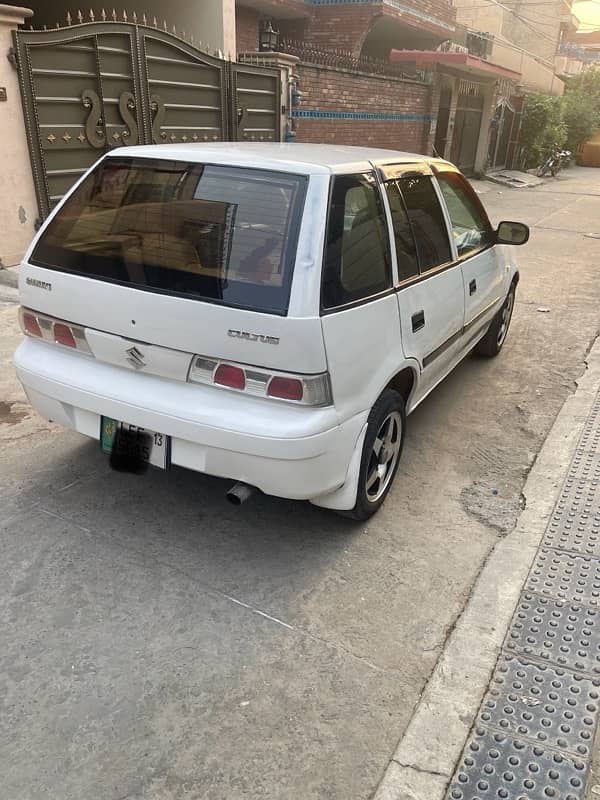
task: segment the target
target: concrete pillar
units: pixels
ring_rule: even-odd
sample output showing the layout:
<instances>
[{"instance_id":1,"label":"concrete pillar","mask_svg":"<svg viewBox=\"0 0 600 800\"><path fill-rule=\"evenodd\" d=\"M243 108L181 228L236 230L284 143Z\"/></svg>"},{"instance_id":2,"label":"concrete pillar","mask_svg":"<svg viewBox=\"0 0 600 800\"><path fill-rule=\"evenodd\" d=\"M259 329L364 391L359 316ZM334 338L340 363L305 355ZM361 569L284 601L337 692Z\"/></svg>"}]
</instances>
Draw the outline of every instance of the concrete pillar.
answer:
<instances>
[{"instance_id":1,"label":"concrete pillar","mask_svg":"<svg viewBox=\"0 0 600 800\"><path fill-rule=\"evenodd\" d=\"M440 97L442 82L442 76L436 72L432 76L432 81L430 89L430 95L428 105L428 114L432 117L426 130L423 153L427 155L433 155L440 101Z\"/></svg>"},{"instance_id":2,"label":"concrete pillar","mask_svg":"<svg viewBox=\"0 0 600 800\"><path fill-rule=\"evenodd\" d=\"M17 71L7 58L10 49L13 45L12 32L34 13L29 9L0 4L0 123L2 155L0 161L0 266L14 266L20 262L35 232L35 224L38 217L38 209L31 168Z\"/></svg>"},{"instance_id":3,"label":"concrete pillar","mask_svg":"<svg viewBox=\"0 0 600 800\"><path fill-rule=\"evenodd\" d=\"M475 173L485 173L487 166L489 145L491 129L491 122L496 108L497 92L497 88L495 83L486 84L484 90L484 102L478 144L475 161Z\"/></svg>"},{"instance_id":4,"label":"concrete pillar","mask_svg":"<svg viewBox=\"0 0 600 800\"><path fill-rule=\"evenodd\" d=\"M235 0L203 0L201 6L194 3L188 14L194 18L195 26L200 32L202 41L209 43L211 47L219 49L225 57L235 58L236 46Z\"/></svg>"},{"instance_id":5,"label":"concrete pillar","mask_svg":"<svg viewBox=\"0 0 600 800\"><path fill-rule=\"evenodd\" d=\"M447 160L452 160L452 150L454 138L454 133L459 90L460 83L459 79L452 78L452 90L450 106L445 150L443 156Z\"/></svg>"}]
</instances>

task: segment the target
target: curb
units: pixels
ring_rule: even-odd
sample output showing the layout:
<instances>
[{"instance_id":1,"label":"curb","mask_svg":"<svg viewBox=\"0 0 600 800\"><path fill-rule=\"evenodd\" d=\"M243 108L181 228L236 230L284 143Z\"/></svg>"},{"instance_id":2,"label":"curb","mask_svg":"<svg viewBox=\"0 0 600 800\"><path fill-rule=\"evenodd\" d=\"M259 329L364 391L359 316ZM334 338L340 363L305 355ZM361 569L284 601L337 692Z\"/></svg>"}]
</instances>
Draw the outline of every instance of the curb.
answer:
<instances>
[{"instance_id":1,"label":"curb","mask_svg":"<svg viewBox=\"0 0 600 800\"><path fill-rule=\"evenodd\" d=\"M0 302L14 303L18 303L18 267L0 267Z\"/></svg>"},{"instance_id":2,"label":"curb","mask_svg":"<svg viewBox=\"0 0 600 800\"><path fill-rule=\"evenodd\" d=\"M6 286L14 288L17 288L18 284L18 267L0 267L0 286Z\"/></svg>"},{"instance_id":3,"label":"curb","mask_svg":"<svg viewBox=\"0 0 600 800\"><path fill-rule=\"evenodd\" d=\"M600 388L600 339L596 339L586 359L586 370L577 382L577 389L565 402L554 423L530 472L523 489L526 505L513 531L497 543L484 563L465 606L426 686L409 724L375 793L373 800L442 800L475 719L495 666L518 599L559 494L582 430Z\"/></svg>"}]
</instances>

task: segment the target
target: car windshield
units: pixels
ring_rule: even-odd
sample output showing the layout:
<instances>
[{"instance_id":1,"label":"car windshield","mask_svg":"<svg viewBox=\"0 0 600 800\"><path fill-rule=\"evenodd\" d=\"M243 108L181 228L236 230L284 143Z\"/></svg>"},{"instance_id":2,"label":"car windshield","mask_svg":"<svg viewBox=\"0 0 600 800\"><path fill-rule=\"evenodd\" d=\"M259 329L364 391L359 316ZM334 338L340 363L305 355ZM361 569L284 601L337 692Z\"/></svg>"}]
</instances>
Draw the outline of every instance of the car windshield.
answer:
<instances>
[{"instance_id":1,"label":"car windshield","mask_svg":"<svg viewBox=\"0 0 600 800\"><path fill-rule=\"evenodd\" d=\"M253 169L149 159L107 158L89 175L66 202L40 238L31 258L34 264L101 280L268 312L286 314L306 177Z\"/></svg>"}]
</instances>

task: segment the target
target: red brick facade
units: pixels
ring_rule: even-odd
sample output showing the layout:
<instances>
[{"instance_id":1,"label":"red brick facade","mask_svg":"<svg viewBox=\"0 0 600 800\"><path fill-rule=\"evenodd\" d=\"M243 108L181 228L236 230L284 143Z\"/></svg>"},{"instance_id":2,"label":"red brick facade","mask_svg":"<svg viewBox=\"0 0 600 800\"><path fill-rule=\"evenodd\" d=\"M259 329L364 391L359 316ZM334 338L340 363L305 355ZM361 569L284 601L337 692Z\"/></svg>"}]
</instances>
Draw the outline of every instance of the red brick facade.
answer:
<instances>
[{"instance_id":1,"label":"red brick facade","mask_svg":"<svg viewBox=\"0 0 600 800\"><path fill-rule=\"evenodd\" d=\"M336 118L315 118L300 116L296 119L298 141L332 143L380 147L425 153L430 153L432 87L422 83L398 78L374 76L341 69L302 64L296 67L303 99L299 111L300 115L312 112L337 112ZM406 119L361 119L356 117L364 113L378 116L405 115ZM339 112L352 114L353 118L347 119L339 118Z\"/></svg>"},{"instance_id":2,"label":"red brick facade","mask_svg":"<svg viewBox=\"0 0 600 800\"><path fill-rule=\"evenodd\" d=\"M294 110L297 141L375 146L431 154L439 101L437 88L428 84L390 75L381 76L362 72L359 60L353 65L335 60L335 50L360 56L367 39L371 37L365 50L379 58L387 59L389 47L401 34L411 43L417 36L428 38L433 43L449 37L456 16L450 0L402 0L402 8L381 0L313 6L294 0L271 0L261 5L262 12L245 5L237 4L237 48L239 53L257 51L261 21L266 13L279 31L282 41L297 41L305 51L313 50L332 54L332 60L315 59L330 66L305 63L312 58L298 51L301 61L295 69L303 97L301 106ZM286 18L277 16L278 9L286 5ZM415 14L406 13L406 7L415 9Z\"/></svg>"},{"instance_id":3,"label":"red brick facade","mask_svg":"<svg viewBox=\"0 0 600 800\"><path fill-rule=\"evenodd\" d=\"M260 22L261 18L270 18L283 39L301 40L306 46L330 50L345 50L359 56L367 39L375 31L375 50L381 50L377 57L387 58L390 47L433 47L443 40L451 37L455 20L455 11L449 0L403 0L402 9L382 0L326 5L309 5L296 0L271 0L261 13L253 7L236 4L237 52L257 51ZM278 17L278 9L286 6L286 17ZM414 13L409 13L408 9L414 8ZM289 16L295 10L298 15Z\"/></svg>"},{"instance_id":4,"label":"red brick facade","mask_svg":"<svg viewBox=\"0 0 600 800\"><path fill-rule=\"evenodd\" d=\"M259 43L259 33L260 15L257 10L241 5L237 5L236 10L236 47L238 53L258 51Z\"/></svg>"},{"instance_id":5,"label":"red brick facade","mask_svg":"<svg viewBox=\"0 0 600 800\"><path fill-rule=\"evenodd\" d=\"M285 0L273 6L273 10L271 15L246 5L236 4L236 44L238 53L258 51L259 47L259 40L261 20L270 19L275 29L279 31L281 39L304 40L306 35L311 13L311 7L305 4L300 0ZM278 6L286 5L287 11L296 9L304 15L297 18L277 18ZM277 0L271 0L272 4Z\"/></svg>"},{"instance_id":6,"label":"red brick facade","mask_svg":"<svg viewBox=\"0 0 600 800\"><path fill-rule=\"evenodd\" d=\"M415 6L415 15L411 14L391 5L378 2L324 6L315 6L305 35L307 44L320 48L349 50L356 55L360 55L365 41L375 26L382 30L388 24L396 27L398 38L396 42L405 41L407 47L411 46L411 29L419 33L420 37L430 35L431 45L451 37L455 20L455 12L451 3L444 0L422 0L416 4L407 0L406 7Z\"/></svg>"}]
</instances>

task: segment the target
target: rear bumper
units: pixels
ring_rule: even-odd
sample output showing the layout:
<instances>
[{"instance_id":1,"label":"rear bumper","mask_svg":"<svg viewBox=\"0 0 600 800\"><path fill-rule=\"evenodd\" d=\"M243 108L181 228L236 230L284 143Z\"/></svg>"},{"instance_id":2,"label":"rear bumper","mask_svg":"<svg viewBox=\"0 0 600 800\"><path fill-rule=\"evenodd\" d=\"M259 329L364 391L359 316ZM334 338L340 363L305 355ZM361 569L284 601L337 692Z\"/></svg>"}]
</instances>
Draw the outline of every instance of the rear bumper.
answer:
<instances>
[{"instance_id":1,"label":"rear bumper","mask_svg":"<svg viewBox=\"0 0 600 800\"><path fill-rule=\"evenodd\" d=\"M367 415L367 411L340 424L334 408L306 408L258 399L216 388L168 380L118 367L42 342L26 338L13 356L17 373L33 407L44 417L95 439L100 436L100 417L104 415L171 436L171 463L197 471L254 485L266 493L292 499L315 499L336 490L344 483L355 446Z\"/></svg>"}]
</instances>

